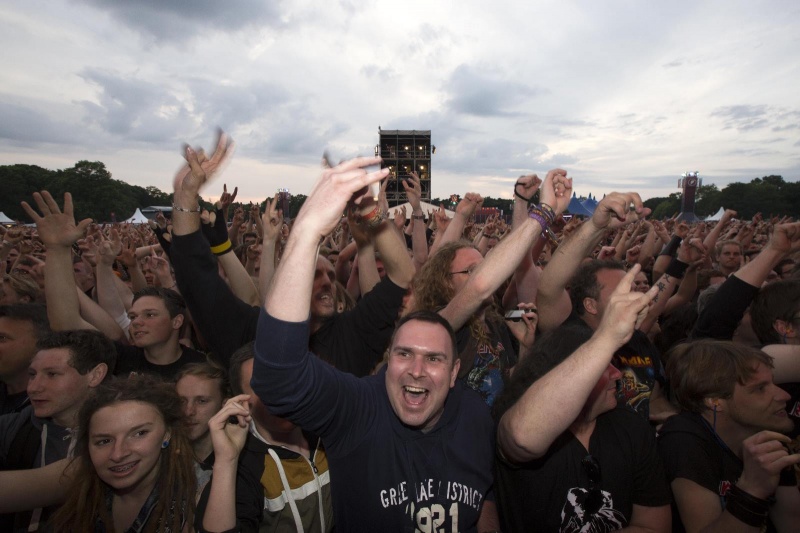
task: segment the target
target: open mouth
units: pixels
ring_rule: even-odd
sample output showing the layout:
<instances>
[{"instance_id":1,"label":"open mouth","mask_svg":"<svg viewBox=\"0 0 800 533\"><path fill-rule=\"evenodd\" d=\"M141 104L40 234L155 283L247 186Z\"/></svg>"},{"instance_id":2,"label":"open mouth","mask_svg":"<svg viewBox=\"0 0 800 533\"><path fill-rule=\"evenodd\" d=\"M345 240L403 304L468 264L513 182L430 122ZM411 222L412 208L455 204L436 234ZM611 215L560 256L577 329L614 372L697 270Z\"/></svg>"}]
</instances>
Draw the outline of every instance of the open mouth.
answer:
<instances>
[{"instance_id":1,"label":"open mouth","mask_svg":"<svg viewBox=\"0 0 800 533\"><path fill-rule=\"evenodd\" d=\"M412 405L420 405L427 399L428 395L428 390L424 388L412 386L404 386L403 389L404 394L403 395L406 402Z\"/></svg>"}]
</instances>

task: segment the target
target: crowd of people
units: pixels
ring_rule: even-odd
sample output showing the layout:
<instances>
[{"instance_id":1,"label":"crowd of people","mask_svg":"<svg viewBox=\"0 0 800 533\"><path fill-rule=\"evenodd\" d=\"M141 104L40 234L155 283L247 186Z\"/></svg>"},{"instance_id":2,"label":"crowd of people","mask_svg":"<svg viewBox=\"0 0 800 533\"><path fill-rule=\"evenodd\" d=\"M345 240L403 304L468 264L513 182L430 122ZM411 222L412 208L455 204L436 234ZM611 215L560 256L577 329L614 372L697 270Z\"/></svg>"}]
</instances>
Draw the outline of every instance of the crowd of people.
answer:
<instances>
[{"instance_id":1,"label":"crowd of people","mask_svg":"<svg viewBox=\"0 0 800 533\"><path fill-rule=\"evenodd\" d=\"M42 190L21 203L35 225L2 228L0 310L0 530L77 532L398 531L440 532L797 531L800 527L800 223L788 217L740 219L730 210L716 223L648 220L649 212L636 192L609 192L587 219L564 217L574 183L563 169L519 177L514 186L513 218L473 222L482 196L467 193L450 219L443 210L423 213L419 176L402 181L410 207L389 216L378 158L358 158L333 165L328 161L295 220L285 220L276 195L264 210L234 208L237 190L224 192L209 213L197 201L231 156L232 141L222 132L213 152L185 147L186 164L175 177L171 219L160 215L148 225L100 224L75 218L72 196L57 199Z\"/></svg>"}]
</instances>

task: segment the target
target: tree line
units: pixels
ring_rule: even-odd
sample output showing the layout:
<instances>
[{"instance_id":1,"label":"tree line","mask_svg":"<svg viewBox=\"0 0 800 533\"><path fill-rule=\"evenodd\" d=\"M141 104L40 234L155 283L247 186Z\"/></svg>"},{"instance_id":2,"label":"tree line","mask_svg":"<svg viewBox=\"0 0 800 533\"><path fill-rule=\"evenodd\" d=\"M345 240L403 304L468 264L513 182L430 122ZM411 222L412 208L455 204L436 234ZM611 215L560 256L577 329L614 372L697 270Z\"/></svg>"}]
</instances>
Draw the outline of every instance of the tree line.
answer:
<instances>
[{"instance_id":1,"label":"tree line","mask_svg":"<svg viewBox=\"0 0 800 533\"><path fill-rule=\"evenodd\" d=\"M0 210L12 219L26 221L26 216L20 205L21 200L30 201L33 192L46 189L58 198L68 191L73 194L76 217L93 219L100 222L110 221L114 212L117 221L128 219L139 208L153 205L172 206L172 194L164 192L153 186L144 187L133 185L113 178L102 162L79 161L73 167L59 170L50 170L38 166L21 164L0 166L0 181L3 193L0 197ZM700 186L697 191L695 213L701 217L712 215L721 207L736 210L740 218L750 218L759 211L764 215L800 215L800 182L786 182L779 174L752 179L749 183L734 182L719 190L715 184ZM650 198L643 203L653 210L652 218L659 219L670 217L680 211L681 193L677 192L665 197ZM505 199L486 197L483 207L497 207L510 214L512 201ZM290 196L287 215L290 219L296 216L306 196L299 194ZM450 198L434 199L430 202L437 206L441 203L452 209L451 201L461 199L454 195ZM204 208L211 208L211 204L201 201ZM261 202L262 213L265 202Z\"/></svg>"}]
</instances>

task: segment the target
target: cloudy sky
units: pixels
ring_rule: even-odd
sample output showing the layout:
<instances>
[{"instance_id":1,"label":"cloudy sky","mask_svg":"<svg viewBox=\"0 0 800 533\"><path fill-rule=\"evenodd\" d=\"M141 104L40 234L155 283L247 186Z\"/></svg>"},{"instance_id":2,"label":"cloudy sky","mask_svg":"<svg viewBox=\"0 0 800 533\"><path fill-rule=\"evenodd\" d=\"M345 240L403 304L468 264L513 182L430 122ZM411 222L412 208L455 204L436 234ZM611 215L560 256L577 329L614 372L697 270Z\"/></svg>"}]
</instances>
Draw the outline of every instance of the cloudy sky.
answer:
<instances>
[{"instance_id":1,"label":"cloudy sky","mask_svg":"<svg viewBox=\"0 0 800 533\"><path fill-rule=\"evenodd\" d=\"M335 159L371 154L379 125L385 129L431 129L437 150L432 162L433 196L470 192L509 198L516 175L561 166L571 172L579 195L636 189L646 198L676 191L676 180L684 170L699 170L706 183L726 184L775 173L795 182L800 174L800 3L789 1L753 2L516 1L244 0L6 0L0 4L2 55L0 59L0 164L29 163L53 169L69 167L80 159L104 161L116 179L169 191L183 141L209 146L219 125L237 141L237 154L223 177L203 192L206 198L217 198L224 182L238 185L242 199L262 199L280 187L307 194L318 173L319 157L326 148Z\"/></svg>"}]
</instances>

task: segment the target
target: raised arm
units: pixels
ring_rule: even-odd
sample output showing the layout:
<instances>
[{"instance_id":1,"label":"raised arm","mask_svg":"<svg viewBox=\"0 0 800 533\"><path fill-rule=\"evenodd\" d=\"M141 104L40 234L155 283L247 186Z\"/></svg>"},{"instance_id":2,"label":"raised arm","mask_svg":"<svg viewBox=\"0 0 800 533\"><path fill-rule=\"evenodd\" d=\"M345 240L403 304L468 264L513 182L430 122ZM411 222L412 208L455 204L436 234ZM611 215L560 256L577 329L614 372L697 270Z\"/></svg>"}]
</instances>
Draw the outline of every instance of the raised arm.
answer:
<instances>
[{"instance_id":1,"label":"raised arm","mask_svg":"<svg viewBox=\"0 0 800 533\"><path fill-rule=\"evenodd\" d=\"M412 208L411 214L413 263L416 271L424 264L428 257L428 247L426 231L426 227L424 223L424 215L421 205L421 187L419 175L414 171L410 171L410 180L402 180L402 185L405 191L409 202Z\"/></svg>"},{"instance_id":2,"label":"raised arm","mask_svg":"<svg viewBox=\"0 0 800 533\"><path fill-rule=\"evenodd\" d=\"M615 351L629 340L636 326L644 317L649 303L655 293L652 289L646 294L631 291L632 280L640 269L637 264L625 275L612 294L600 325L590 339L565 360L531 385L519 400L502 416L498 431L498 444L504 457L510 461L520 463L529 461L543 456L557 437L566 430L579 415L590 393L609 364ZM569 381L570 387L563 387Z\"/></svg>"},{"instance_id":3,"label":"raised arm","mask_svg":"<svg viewBox=\"0 0 800 533\"><path fill-rule=\"evenodd\" d=\"M517 266L530 251L531 247L552 220L546 220L537 214L530 216L497 245L475 269L464 286L440 313L456 330L463 326L489 296L508 278L513 274ZM566 177L566 171L559 169L549 171L542 187L542 205L548 206L553 210L552 218L557 217L567 206L571 195L572 181Z\"/></svg>"},{"instance_id":4,"label":"raised arm","mask_svg":"<svg viewBox=\"0 0 800 533\"><path fill-rule=\"evenodd\" d=\"M259 284L260 304L263 305L268 286L274 274L276 262L277 244L281 237L281 229L284 219L282 210L279 205L279 193L276 193L274 199L267 199L265 211L262 217L262 227L264 232L262 253L261 256L261 264L259 272Z\"/></svg>"},{"instance_id":5,"label":"raised arm","mask_svg":"<svg viewBox=\"0 0 800 533\"><path fill-rule=\"evenodd\" d=\"M95 329L87 322L81 318L77 289L72 266L72 244L82 237L92 219L85 219L76 224L73 212L72 198L70 193L65 193L63 213L48 191L32 194L41 216L26 202L22 202L22 207L36 224L39 236L47 248L47 256L45 266L45 292L48 316L51 328L56 331L80 329Z\"/></svg>"},{"instance_id":6,"label":"raised arm","mask_svg":"<svg viewBox=\"0 0 800 533\"><path fill-rule=\"evenodd\" d=\"M566 288L570 280L579 267L583 259L587 257L599 242L607 230L619 228L647 216L651 211L644 207L638 194L633 192L625 193L612 192L604 197L596 208L592 217L589 221L581 225L575 234L559 246L541 275L537 299L539 314L539 330L546 331L556 328L569 316L572 307Z\"/></svg>"},{"instance_id":7,"label":"raised arm","mask_svg":"<svg viewBox=\"0 0 800 533\"><path fill-rule=\"evenodd\" d=\"M363 168L380 163L380 158L357 158L324 170L321 179L316 183L297 217L295 224L287 242L282 259L275 272L267 294L265 309L272 317L289 322L302 322L308 319L309 314L312 288L316 265L316 254L319 241L335 227L351 197L366 186L386 177L390 169L386 168L368 174Z\"/></svg>"},{"instance_id":8,"label":"raised arm","mask_svg":"<svg viewBox=\"0 0 800 533\"><path fill-rule=\"evenodd\" d=\"M430 251L431 255L435 253L441 246L449 242L457 241L462 238L464 228L467 222L472 216L477 208L483 201L482 197L476 193L469 192L465 196L458 204L453 218L447 226L441 238L437 238Z\"/></svg>"}]
</instances>

